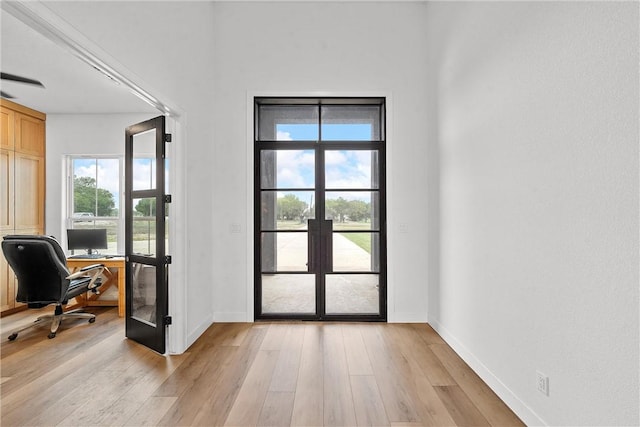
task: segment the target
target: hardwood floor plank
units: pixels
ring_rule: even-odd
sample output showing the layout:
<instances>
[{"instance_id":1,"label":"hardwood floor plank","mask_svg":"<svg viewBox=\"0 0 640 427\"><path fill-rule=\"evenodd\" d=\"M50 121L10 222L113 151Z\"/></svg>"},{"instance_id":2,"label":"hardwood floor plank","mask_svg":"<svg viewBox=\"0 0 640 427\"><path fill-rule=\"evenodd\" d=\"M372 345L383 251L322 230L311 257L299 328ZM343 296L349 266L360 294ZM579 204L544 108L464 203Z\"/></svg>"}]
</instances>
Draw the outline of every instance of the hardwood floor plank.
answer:
<instances>
[{"instance_id":1,"label":"hardwood floor plank","mask_svg":"<svg viewBox=\"0 0 640 427\"><path fill-rule=\"evenodd\" d=\"M356 424L355 411L353 401L349 374L341 325L332 324L324 326L324 346L323 350L324 370L324 425L329 426L352 426Z\"/></svg>"},{"instance_id":2,"label":"hardwood floor plank","mask_svg":"<svg viewBox=\"0 0 640 427\"><path fill-rule=\"evenodd\" d=\"M287 329L284 337L276 366L274 370L269 389L269 391L278 392L295 392L300 364L304 333L304 325L289 325Z\"/></svg>"},{"instance_id":3,"label":"hardwood floor plank","mask_svg":"<svg viewBox=\"0 0 640 427\"><path fill-rule=\"evenodd\" d=\"M392 328L386 329L387 334L401 352L406 359L409 360L415 375L423 375L427 377L432 385L456 385L456 382L435 354L431 350L427 344L422 340L414 327L410 324L394 324Z\"/></svg>"},{"instance_id":4,"label":"hardwood floor plank","mask_svg":"<svg viewBox=\"0 0 640 427\"><path fill-rule=\"evenodd\" d=\"M352 391L357 424L359 426L387 426L390 424L384 408L384 404L380 395L376 380L373 375L351 375L350 379Z\"/></svg>"},{"instance_id":5,"label":"hardwood floor plank","mask_svg":"<svg viewBox=\"0 0 640 427\"><path fill-rule=\"evenodd\" d=\"M324 407L323 403L324 389L324 380L323 325L312 323L305 325L302 348L291 422L291 426L322 426L324 422Z\"/></svg>"},{"instance_id":6,"label":"hardwood floor plank","mask_svg":"<svg viewBox=\"0 0 640 427\"><path fill-rule=\"evenodd\" d=\"M442 401L457 425L464 426L490 426L489 422L485 418L462 390L459 386L436 386L434 388L441 401Z\"/></svg>"},{"instance_id":7,"label":"hardwood floor plank","mask_svg":"<svg viewBox=\"0 0 640 427\"><path fill-rule=\"evenodd\" d=\"M414 323L410 325L426 344L447 344L430 325L425 323Z\"/></svg>"},{"instance_id":8,"label":"hardwood floor plank","mask_svg":"<svg viewBox=\"0 0 640 427\"><path fill-rule=\"evenodd\" d=\"M258 422L267 394L275 366L280 352L276 350L263 350L261 349L256 356L255 360L250 369L237 396L225 423L228 426L255 426Z\"/></svg>"},{"instance_id":9,"label":"hardwood floor plank","mask_svg":"<svg viewBox=\"0 0 640 427\"><path fill-rule=\"evenodd\" d=\"M290 425L295 395L295 392L269 391L268 390L266 398L258 419L257 425L267 427L280 427Z\"/></svg>"},{"instance_id":10,"label":"hardwood floor plank","mask_svg":"<svg viewBox=\"0 0 640 427\"><path fill-rule=\"evenodd\" d=\"M373 371L360 330L359 324L347 324L342 327L345 346L345 351L350 375L373 375Z\"/></svg>"},{"instance_id":11,"label":"hardwood floor plank","mask_svg":"<svg viewBox=\"0 0 640 427\"><path fill-rule=\"evenodd\" d=\"M430 382L426 377L417 377L415 381L418 397L421 402L421 408L420 415L424 426L441 427L457 426L455 422L444 404L440 399L434 388Z\"/></svg>"},{"instance_id":12,"label":"hardwood floor plank","mask_svg":"<svg viewBox=\"0 0 640 427\"><path fill-rule=\"evenodd\" d=\"M263 350L279 350L281 349L286 335L290 326L289 324L285 323L275 323L267 326L267 331L261 346L260 349Z\"/></svg>"},{"instance_id":13,"label":"hardwood floor plank","mask_svg":"<svg viewBox=\"0 0 640 427\"><path fill-rule=\"evenodd\" d=\"M140 374L128 389L112 404L101 408L93 418L93 422L97 425L119 425L124 424L131 418L135 416L137 412L151 396L156 389L162 384L167 377L171 376L177 368L188 356L183 355L169 356L163 356L155 354L153 358L149 359L147 364L134 366L133 369L138 369ZM144 357L139 360L145 360Z\"/></svg>"},{"instance_id":14,"label":"hardwood floor plank","mask_svg":"<svg viewBox=\"0 0 640 427\"><path fill-rule=\"evenodd\" d=\"M408 387L393 359L393 352L385 342L380 330L386 325L370 324L360 326L360 328L367 350L367 351L382 398L388 419L391 423L398 422L419 422L420 418L415 408L416 406L408 391Z\"/></svg>"},{"instance_id":15,"label":"hardwood floor plank","mask_svg":"<svg viewBox=\"0 0 640 427\"><path fill-rule=\"evenodd\" d=\"M224 424L231 410L249 371L253 364L266 333L266 326L253 324L241 345L237 347L221 347L225 349L230 349L235 351L232 357L225 361L221 369L221 375L214 383L212 389L206 396L206 400L202 402L202 397L194 397L201 406L194 416L192 425L209 426L219 426ZM207 382L201 380L198 382Z\"/></svg>"},{"instance_id":16,"label":"hardwood floor plank","mask_svg":"<svg viewBox=\"0 0 640 427\"><path fill-rule=\"evenodd\" d=\"M176 397L169 397L151 396L141 406L123 425L127 427L152 426L158 425L160 420L172 406L178 398Z\"/></svg>"},{"instance_id":17,"label":"hardwood floor plank","mask_svg":"<svg viewBox=\"0 0 640 427\"><path fill-rule=\"evenodd\" d=\"M429 346L450 373L456 382L489 422L491 425L510 426L523 426L524 424L499 398L465 362L446 344L435 344Z\"/></svg>"}]
</instances>

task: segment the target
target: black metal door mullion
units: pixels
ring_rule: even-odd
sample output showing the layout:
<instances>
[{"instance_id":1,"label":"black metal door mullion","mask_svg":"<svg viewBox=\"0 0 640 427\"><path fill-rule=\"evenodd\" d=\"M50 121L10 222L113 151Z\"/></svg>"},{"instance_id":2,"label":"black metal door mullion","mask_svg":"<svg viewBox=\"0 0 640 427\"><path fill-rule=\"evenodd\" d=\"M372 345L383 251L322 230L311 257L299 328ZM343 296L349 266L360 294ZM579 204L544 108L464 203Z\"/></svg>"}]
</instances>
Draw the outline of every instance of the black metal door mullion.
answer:
<instances>
[{"instance_id":1,"label":"black metal door mullion","mask_svg":"<svg viewBox=\"0 0 640 427\"><path fill-rule=\"evenodd\" d=\"M319 144L316 148L316 206L315 215L318 225L315 238L316 246L315 250L321 260L324 260L326 255L322 236L324 235L325 220L325 193L324 189L325 183L325 170L324 172L325 156L324 150ZM325 315L325 273L323 270L325 263L322 261L318 262L319 268L316 272L316 314L319 319L323 319ZM319 125L320 139L321 137L321 123Z\"/></svg>"}]
</instances>

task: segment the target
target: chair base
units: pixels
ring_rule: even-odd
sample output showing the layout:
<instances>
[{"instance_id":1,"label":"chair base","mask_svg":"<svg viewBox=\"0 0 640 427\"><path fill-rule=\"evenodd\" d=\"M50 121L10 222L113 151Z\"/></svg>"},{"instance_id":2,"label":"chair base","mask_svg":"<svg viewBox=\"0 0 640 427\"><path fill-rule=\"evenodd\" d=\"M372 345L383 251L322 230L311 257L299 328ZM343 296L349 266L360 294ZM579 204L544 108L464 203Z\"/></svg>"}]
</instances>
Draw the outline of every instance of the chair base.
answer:
<instances>
[{"instance_id":1,"label":"chair base","mask_svg":"<svg viewBox=\"0 0 640 427\"><path fill-rule=\"evenodd\" d=\"M46 322L50 321L51 323L50 333L47 335L50 339L55 337L61 323L64 319L79 318L83 318L88 319L89 323L94 323L96 316L93 314L84 312L80 309L73 310L66 312L62 312L62 306L57 305L54 314L39 316L34 322L12 332L8 338L11 341L15 340L20 332L40 325Z\"/></svg>"}]
</instances>

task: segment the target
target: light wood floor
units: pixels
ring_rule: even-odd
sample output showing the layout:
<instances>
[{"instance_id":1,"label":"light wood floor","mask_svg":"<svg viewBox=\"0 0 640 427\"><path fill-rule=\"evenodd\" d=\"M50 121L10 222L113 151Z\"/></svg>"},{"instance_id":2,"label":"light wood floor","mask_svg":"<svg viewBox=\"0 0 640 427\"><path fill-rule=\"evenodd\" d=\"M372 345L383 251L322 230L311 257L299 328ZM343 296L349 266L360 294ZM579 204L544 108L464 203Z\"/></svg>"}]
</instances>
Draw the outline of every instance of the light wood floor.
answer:
<instances>
[{"instance_id":1,"label":"light wood floor","mask_svg":"<svg viewBox=\"0 0 640 427\"><path fill-rule=\"evenodd\" d=\"M445 343L427 324L335 323L284 323L216 324L210 327L184 355L163 357L125 338L123 320L117 317L116 309L94 308L99 318L93 325L80 320L63 324L56 338L50 341L44 328L22 332L15 342L7 341L8 330L34 318L34 309L2 319L1 368L1 426L69 425L150 426L154 425L315 426L389 425L394 426L441 426L524 425L507 407Z\"/></svg>"}]
</instances>

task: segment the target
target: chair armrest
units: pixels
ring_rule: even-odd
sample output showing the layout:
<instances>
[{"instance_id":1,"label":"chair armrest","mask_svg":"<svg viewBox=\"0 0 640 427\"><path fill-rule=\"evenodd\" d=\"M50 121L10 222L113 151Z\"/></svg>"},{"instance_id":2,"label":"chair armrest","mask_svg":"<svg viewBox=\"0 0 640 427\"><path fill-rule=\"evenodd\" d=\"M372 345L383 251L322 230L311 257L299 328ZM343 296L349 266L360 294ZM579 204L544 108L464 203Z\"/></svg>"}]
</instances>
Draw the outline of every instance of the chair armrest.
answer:
<instances>
[{"instance_id":1,"label":"chair armrest","mask_svg":"<svg viewBox=\"0 0 640 427\"><path fill-rule=\"evenodd\" d=\"M100 273L101 273L104 268L104 264L95 264L87 266L86 266L75 272L66 277L66 279L71 280L75 279L79 277L86 276L86 272L96 269L101 268Z\"/></svg>"},{"instance_id":2,"label":"chair armrest","mask_svg":"<svg viewBox=\"0 0 640 427\"><path fill-rule=\"evenodd\" d=\"M102 284L100 282L96 283L96 282L101 275L104 269L104 264L91 264L93 265L86 266L82 268L78 271L67 276L66 279L71 280L76 279L80 277L91 277L90 283L86 286L90 290L94 290Z\"/></svg>"}]
</instances>

